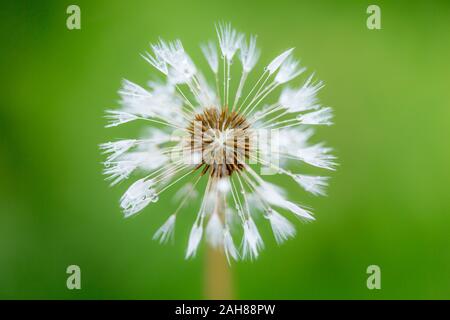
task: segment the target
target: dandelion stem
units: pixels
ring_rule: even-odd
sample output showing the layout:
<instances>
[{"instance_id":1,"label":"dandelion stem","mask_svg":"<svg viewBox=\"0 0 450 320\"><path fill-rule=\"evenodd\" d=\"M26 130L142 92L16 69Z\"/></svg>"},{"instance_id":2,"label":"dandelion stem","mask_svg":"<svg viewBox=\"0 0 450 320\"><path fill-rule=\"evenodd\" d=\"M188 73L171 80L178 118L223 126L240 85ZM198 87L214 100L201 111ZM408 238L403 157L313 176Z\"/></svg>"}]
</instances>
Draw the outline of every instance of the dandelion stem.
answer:
<instances>
[{"instance_id":1,"label":"dandelion stem","mask_svg":"<svg viewBox=\"0 0 450 320\"><path fill-rule=\"evenodd\" d=\"M233 298L232 289L232 281L230 269L225 255L222 248L213 248L212 246L208 246L208 250L206 260L206 280L205 291L206 299L215 300L229 300Z\"/></svg>"},{"instance_id":2,"label":"dandelion stem","mask_svg":"<svg viewBox=\"0 0 450 320\"><path fill-rule=\"evenodd\" d=\"M223 248L220 246L216 248L208 246L205 262L206 262L205 283L205 295L206 299L215 300L228 300L233 299L232 278L230 267L227 261ZM224 216L225 203L221 202L218 207L219 218L224 222Z\"/></svg>"}]
</instances>

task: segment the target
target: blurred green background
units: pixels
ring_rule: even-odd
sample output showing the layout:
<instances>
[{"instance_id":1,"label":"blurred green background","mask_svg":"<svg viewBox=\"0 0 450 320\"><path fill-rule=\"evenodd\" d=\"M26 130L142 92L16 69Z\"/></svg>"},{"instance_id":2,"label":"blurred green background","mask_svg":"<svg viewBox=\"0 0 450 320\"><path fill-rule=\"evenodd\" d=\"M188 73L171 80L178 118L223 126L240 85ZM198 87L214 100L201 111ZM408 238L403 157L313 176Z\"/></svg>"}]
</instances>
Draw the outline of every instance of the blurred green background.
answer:
<instances>
[{"instance_id":1,"label":"blurred green background","mask_svg":"<svg viewBox=\"0 0 450 320\"><path fill-rule=\"evenodd\" d=\"M257 261L232 264L236 297L244 299L283 299L348 298L375 299L414 298L439 299L450 298L450 198L448 194L450 179L450 89L450 4L446 1L203 1L75 1L81 8L81 30L68 31L66 25L68 1L12 1L2 4L0 26L1 43L0 152L0 298L203 299L205 247L203 243L196 260L184 261L184 253L196 206L189 207L177 227L175 244L162 246L151 240L153 233L173 210L170 192L138 217L124 220L117 203L128 183L112 188L104 181L98 144L118 138L134 137L140 126L105 129L104 109L116 106L121 78L126 78L141 84L157 73L138 55L160 36L167 39L181 38L193 58L205 66L197 44L214 37L214 22L231 21L238 30L257 34L263 61L267 62L283 49L295 46L297 56L327 84L320 96L322 102L335 108L335 126L318 130L319 137L334 147L341 165L332 178L328 198L318 198L294 191L290 193L293 199L313 207L318 221L308 224L298 224L298 237L279 247L266 227L261 230L268 246ZM382 11L382 30L372 31L366 28L366 9L369 4L379 4ZM82 290L66 290L66 267L71 264L80 265L82 272ZM366 286L366 267L372 264L380 265L382 273L382 289L369 291Z\"/></svg>"}]
</instances>

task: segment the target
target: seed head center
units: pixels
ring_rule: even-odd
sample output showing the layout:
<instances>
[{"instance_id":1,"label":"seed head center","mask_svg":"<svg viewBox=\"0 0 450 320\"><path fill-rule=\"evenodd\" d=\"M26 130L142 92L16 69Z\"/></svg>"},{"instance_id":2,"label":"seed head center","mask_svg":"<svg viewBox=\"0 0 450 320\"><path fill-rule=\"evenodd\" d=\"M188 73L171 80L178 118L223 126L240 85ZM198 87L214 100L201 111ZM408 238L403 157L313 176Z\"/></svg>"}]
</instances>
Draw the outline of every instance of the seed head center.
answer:
<instances>
[{"instance_id":1,"label":"seed head center","mask_svg":"<svg viewBox=\"0 0 450 320\"><path fill-rule=\"evenodd\" d=\"M252 132L248 122L244 116L225 107L221 109L213 107L206 109L201 113L195 115L194 119L190 124L187 129L190 135L190 150L197 153L201 152L201 161L197 164L196 170L202 168L202 174L209 172L210 175L219 177L226 176L230 176L233 172L245 169L245 160L249 158L251 136Z\"/></svg>"}]
</instances>

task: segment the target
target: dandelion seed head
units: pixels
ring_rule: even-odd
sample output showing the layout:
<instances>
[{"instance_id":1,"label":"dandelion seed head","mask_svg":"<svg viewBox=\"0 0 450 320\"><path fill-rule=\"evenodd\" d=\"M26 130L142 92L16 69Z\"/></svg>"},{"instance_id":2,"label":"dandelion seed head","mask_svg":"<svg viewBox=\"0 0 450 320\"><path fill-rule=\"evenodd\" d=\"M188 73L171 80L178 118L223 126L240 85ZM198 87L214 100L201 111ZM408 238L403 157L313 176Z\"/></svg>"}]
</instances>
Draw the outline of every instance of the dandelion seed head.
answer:
<instances>
[{"instance_id":1,"label":"dandelion seed head","mask_svg":"<svg viewBox=\"0 0 450 320\"><path fill-rule=\"evenodd\" d=\"M315 220L310 208L290 199L287 191L280 186L268 182L264 174L280 174L295 181L303 189L313 195L324 195L329 178L319 175L307 175L289 170L291 164L300 163L321 170L335 170L337 163L331 149L323 143L311 144L309 140L315 133L313 126L332 125L332 108L321 106L317 95L324 83L312 80L311 74L300 87L290 85L307 70L294 57L293 48L284 51L258 68L261 55L254 36L247 37L227 23L220 23L216 26L217 44L209 42L200 47L209 67L205 74L198 68L180 40L168 41L161 39L150 45L150 51L142 55L163 79L150 81L145 87L123 79L119 94L119 109L107 110L108 128L132 122L141 123L145 128L141 137L103 143L99 147L106 156L104 173L112 186L132 179L119 202L125 217L131 217L165 196L166 190L176 189L172 198L173 208L169 208L164 222L153 235L154 240L165 243L174 238L177 215L184 214L191 216L192 225L184 231L189 234L185 255L186 259L195 257L204 238L208 245L223 249L229 263L239 259L257 259L265 246L258 224L268 223L278 244L295 236L296 230L288 215L305 220ZM231 65L235 56L240 59L241 77L231 76ZM259 69L260 76L252 83L247 76ZM185 208L198 205L198 212L194 216Z\"/></svg>"}]
</instances>

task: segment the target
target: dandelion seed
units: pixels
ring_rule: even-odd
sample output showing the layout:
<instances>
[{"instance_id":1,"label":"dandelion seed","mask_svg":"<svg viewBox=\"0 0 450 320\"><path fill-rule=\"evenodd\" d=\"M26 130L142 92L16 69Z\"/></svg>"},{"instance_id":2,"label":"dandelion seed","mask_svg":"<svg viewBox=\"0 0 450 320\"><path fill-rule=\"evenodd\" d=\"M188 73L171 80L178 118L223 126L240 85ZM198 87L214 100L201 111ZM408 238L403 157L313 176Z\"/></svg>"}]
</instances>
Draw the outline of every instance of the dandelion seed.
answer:
<instances>
[{"instance_id":1,"label":"dandelion seed","mask_svg":"<svg viewBox=\"0 0 450 320\"><path fill-rule=\"evenodd\" d=\"M231 260L230 257L234 260L238 260L239 258L239 254L234 244L232 237L228 228L227 227L224 231L223 236L224 249L227 259L230 264Z\"/></svg>"},{"instance_id":2,"label":"dandelion seed","mask_svg":"<svg viewBox=\"0 0 450 320\"><path fill-rule=\"evenodd\" d=\"M260 55L260 51L257 49L256 44L256 36L252 36L251 35L250 40L248 45L244 40L242 44L240 51L240 59L242 63L242 67L244 72L247 73L251 71L257 62Z\"/></svg>"},{"instance_id":3,"label":"dandelion seed","mask_svg":"<svg viewBox=\"0 0 450 320\"><path fill-rule=\"evenodd\" d=\"M330 125L333 123L331 122L332 116L332 109L328 107L327 108L323 108L306 114L300 115L297 118L298 121L303 124L310 125Z\"/></svg>"},{"instance_id":4,"label":"dandelion seed","mask_svg":"<svg viewBox=\"0 0 450 320\"><path fill-rule=\"evenodd\" d=\"M318 144L314 145L301 148L298 150L296 155L298 159L303 161L313 166L330 170L335 170L336 163L335 161L336 157L328 153L332 150L329 148L323 147L323 144Z\"/></svg>"},{"instance_id":5,"label":"dandelion seed","mask_svg":"<svg viewBox=\"0 0 450 320\"><path fill-rule=\"evenodd\" d=\"M245 221L243 227L244 231L243 246L242 244L243 250L243 257L246 258L254 259L258 257L260 251L264 246L262 239L258 230L253 220L254 219L249 218L249 219Z\"/></svg>"},{"instance_id":6,"label":"dandelion seed","mask_svg":"<svg viewBox=\"0 0 450 320\"><path fill-rule=\"evenodd\" d=\"M166 221L156 232L153 237L153 240L159 240L160 243L166 243L173 235L176 217L176 215L172 214Z\"/></svg>"},{"instance_id":7,"label":"dandelion seed","mask_svg":"<svg viewBox=\"0 0 450 320\"><path fill-rule=\"evenodd\" d=\"M299 67L299 62L293 59L292 57L288 57L281 65L281 66L275 78L275 82L282 84L287 82L295 78L305 71L307 69Z\"/></svg>"},{"instance_id":8,"label":"dandelion seed","mask_svg":"<svg viewBox=\"0 0 450 320\"><path fill-rule=\"evenodd\" d=\"M219 43L223 57L229 61L231 61L236 51L240 48L241 42L243 35L238 33L235 29L232 28L230 23L219 23L216 28Z\"/></svg>"},{"instance_id":9,"label":"dandelion seed","mask_svg":"<svg viewBox=\"0 0 450 320\"><path fill-rule=\"evenodd\" d=\"M107 127L113 127L138 119L136 115L128 113L129 112L121 111L107 110L108 115L104 116L110 120L109 124L105 126Z\"/></svg>"},{"instance_id":10,"label":"dandelion seed","mask_svg":"<svg viewBox=\"0 0 450 320\"><path fill-rule=\"evenodd\" d=\"M219 63L217 50L216 45L212 42L208 42L208 44L206 45L202 45L201 48L204 55L209 65L214 73L216 74L218 73Z\"/></svg>"},{"instance_id":11,"label":"dandelion seed","mask_svg":"<svg viewBox=\"0 0 450 320\"><path fill-rule=\"evenodd\" d=\"M114 142L110 142L106 143L100 145L100 148L103 149L105 154L110 154L107 159L107 162L110 162L117 158L135 145L136 141L135 139L129 139L127 140L122 140Z\"/></svg>"},{"instance_id":12,"label":"dandelion seed","mask_svg":"<svg viewBox=\"0 0 450 320\"><path fill-rule=\"evenodd\" d=\"M283 90L280 96L279 103L282 107L286 108L290 112L300 112L312 109L317 109L321 106L318 103L317 93L323 86L322 82L319 82L311 86L311 76L300 89L294 89L287 87Z\"/></svg>"},{"instance_id":13,"label":"dandelion seed","mask_svg":"<svg viewBox=\"0 0 450 320\"><path fill-rule=\"evenodd\" d=\"M196 252L201 240L203 232L203 227L200 225L194 224L194 226L192 227L189 239L188 244L186 255L186 259L190 258L195 256Z\"/></svg>"},{"instance_id":14,"label":"dandelion seed","mask_svg":"<svg viewBox=\"0 0 450 320\"><path fill-rule=\"evenodd\" d=\"M289 238L294 237L296 233L295 228L292 223L283 216L274 210L270 209L267 214L267 218L270 222L273 232L275 238L277 243L280 244L287 240Z\"/></svg>"},{"instance_id":15,"label":"dandelion seed","mask_svg":"<svg viewBox=\"0 0 450 320\"><path fill-rule=\"evenodd\" d=\"M287 50L281 54L271 61L271 63L265 68L270 72L268 73L272 74L278 70L278 69L283 63L291 54L294 49L295 48L290 48L292 49Z\"/></svg>"},{"instance_id":16,"label":"dandelion seed","mask_svg":"<svg viewBox=\"0 0 450 320\"><path fill-rule=\"evenodd\" d=\"M327 183L328 177L306 175L296 174L298 175L294 175L294 179L307 191L315 195L325 195L325 187L329 184Z\"/></svg>"},{"instance_id":17,"label":"dandelion seed","mask_svg":"<svg viewBox=\"0 0 450 320\"><path fill-rule=\"evenodd\" d=\"M207 240L211 246L215 248L222 244L223 239L222 234L223 236L223 226L218 214L217 213L213 213L210 218L206 228L206 232Z\"/></svg>"},{"instance_id":18,"label":"dandelion seed","mask_svg":"<svg viewBox=\"0 0 450 320\"><path fill-rule=\"evenodd\" d=\"M158 200L158 196L154 188L153 189L154 183L152 180L145 180L145 178L142 178L133 183L122 197L120 203L120 205L124 211L125 217L128 217L140 211L144 208L151 202L155 202Z\"/></svg>"}]
</instances>

